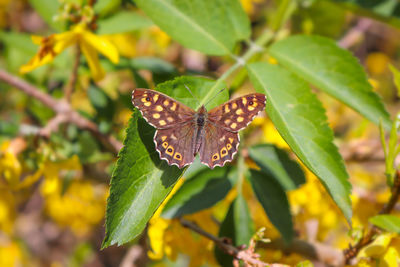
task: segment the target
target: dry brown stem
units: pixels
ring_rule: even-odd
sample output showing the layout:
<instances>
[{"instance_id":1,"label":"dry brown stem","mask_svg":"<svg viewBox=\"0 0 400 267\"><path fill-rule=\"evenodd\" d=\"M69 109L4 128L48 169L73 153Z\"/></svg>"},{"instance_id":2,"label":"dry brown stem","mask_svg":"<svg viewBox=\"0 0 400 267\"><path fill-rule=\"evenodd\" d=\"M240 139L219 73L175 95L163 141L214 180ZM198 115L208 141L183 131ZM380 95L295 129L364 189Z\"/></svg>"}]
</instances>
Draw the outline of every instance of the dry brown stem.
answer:
<instances>
[{"instance_id":1,"label":"dry brown stem","mask_svg":"<svg viewBox=\"0 0 400 267\"><path fill-rule=\"evenodd\" d=\"M116 154L122 148L122 144L112 136L101 133L97 125L93 122L85 118L75 111L67 101L63 100L58 100L47 94L39 90L39 89L23 80L3 70L0 70L0 80L22 91L28 95L38 100L58 114L48 123L51 125L44 127L44 134L49 134L49 131L59 126L59 124L64 122L71 123L84 130L88 130L109 150Z\"/></svg>"}]
</instances>

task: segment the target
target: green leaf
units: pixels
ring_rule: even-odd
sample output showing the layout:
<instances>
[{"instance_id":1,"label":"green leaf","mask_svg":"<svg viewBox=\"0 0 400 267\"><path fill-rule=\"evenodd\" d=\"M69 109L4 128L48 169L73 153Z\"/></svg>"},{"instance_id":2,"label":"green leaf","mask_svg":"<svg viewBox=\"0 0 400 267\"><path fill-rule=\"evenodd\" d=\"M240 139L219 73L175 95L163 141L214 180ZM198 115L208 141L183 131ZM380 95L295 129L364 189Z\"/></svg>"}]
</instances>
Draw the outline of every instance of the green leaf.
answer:
<instances>
[{"instance_id":1,"label":"green leaf","mask_svg":"<svg viewBox=\"0 0 400 267\"><path fill-rule=\"evenodd\" d=\"M389 232L400 234L400 218L396 216L390 215L378 215L369 219L369 222L380 228L381 228Z\"/></svg>"},{"instance_id":2,"label":"green leaf","mask_svg":"<svg viewBox=\"0 0 400 267\"><path fill-rule=\"evenodd\" d=\"M363 16L368 16L382 21L393 26L400 27L400 23L399 4L397 0L367 0L369 1L363 0L332 0L332 2L336 3L343 7L350 10Z\"/></svg>"},{"instance_id":3,"label":"green leaf","mask_svg":"<svg viewBox=\"0 0 400 267\"><path fill-rule=\"evenodd\" d=\"M94 9L95 13L102 17L106 16L110 14L116 10L121 6L121 0L97 0L94 6Z\"/></svg>"},{"instance_id":4,"label":"green leaf","mask_svg":"<svg viewBox=\"0 0 400 267\"><path fill-rule=\"evenodd\" d=\"M290 159L286 151L280 149L273 145L267 144L263 144L254 146L249 149L249 155L256 163L260 167L263 172L265 172L276 179L281 185L285 190L291 190L295 189L302 184L305 183L305 176L300 166L294 160Z\"/></svg>"},{"instance_id":5,"label":"green leaf","mask_svg":"<svg viewBox=\"0 0 400 267\"><path fill-rule=\"evenodd\" d=\"M120 153L116 168L112 176L110 194L107 205L106 224L106 236L103 242L103 248L116 244L121 245L137 237L144 229L148 221L156 210L172 189L178 179L184 172L176 167L169 167L166 162L159 159L158 153L155 151L153 139L155 130L142 119L138 110L135 110L128 127L124 146Z\"/></svg>"},{"instance_id":6,"label":"green leaf","mask_svg":"<svg viewBox=\"0 0 400 267\"><path fill-rule=\"evenodd\" d=\"M54 29L60 32L64 30L65 28L65 22L61 21L58 21L54 20L55 15L59 14L60 3L59 1L49 0L29 0L29 2L38 13L43 19L46 23Z\"/></svg>"},{"instance_id":7,"label":"green leaf","mask_svg":"<svg viewBox=\"0 0 400 267\"><path fill-rule=\"evenodd\" d=\"M337 46L335 42L327 38L316 36L307 36L300 35L287 38L272 45L270 49L270 54L277 59L280 63L303 79L313 84L325 92L336 98L361 114L374 123L378 124L381 118L385 127L388 130L391 124L389 115L385 109L378 95L372 91L372 87L368 82L366 74L356 58L349 52Z\"/></svg>"},{"instance_id":8,"label":"green leaf","mask_svg":"<svg viewBox=\"0 0 400 267\"><path fill-rule=\"evenodd\" d=\"M257 198L263 207L267 215L271 222L278 230L281 234L284 240L289 244L293 238L294 233L291 212L290 214L290 209L286 194L284 190L280 184L274 178L267 174L256 170L250 170L250 180L254 191Z\"/></svg>"},{"instance_id":9,"label":"green leaf","mask_svg":"<svg viewBox=\"0 0 400 267\"><path fill-rule=\"evenodd\" d=\"M307 83L288 71L278 66L265 63L252 63L248 68L251 80L257 91L267 95L267 104L266 108L267 112L280 134L299 158L313 173L319 177L325 187L344 214L347 220L350 222L352 212L351 203L349 196L351 192L351 185L348 181L348 176L343 161L336 147L333 142L333 135L332 130L328 127L326 115L321 103L313 93Z\"/></svg>"},{"instance_id":10,"label":"green leaf","mask_svg":"<svg viewBox=\"0 0 400 267\"><path fill-rule=\"evenodd\" d=\"M234 246L248 245L251 238L254 233L254 227L253 222L250 216L249 209L245 199L240 193L232 203L220 227L218 237L227 237L231 239ZM221 266L232 266L233 257L229 255L222 251L216 246L214 252L217 259Z\"/></svg>"},{"instance_id":11,"label":"green leaf","mask_svg":"<svg viewBox=\"0 0 400 267\"><path fill-rule=\"evenodd\" d=\"M400 96L400 71L395 67L391 64L389 64L389 67L393 75L393 80L395 85L397 89L397 92L399 98Z\"/></svg>"},{"instance_id":12,"label":"green leaf","mask_svg":"<svg viewBox=\"0 0 400 267\"><path fill-rule=\"evenodd\" d=\"M135 3L164 31L174 39L186 47L200 51L207 54L216 55L224 55L231 54L234 46L238 40L247 39L250 35L249 20L237 0L135 0Z\"/></svg>"},{"instance_id":13,"label":"green leaf","mask_svg":"<svg viewBox=\"0 0 400 267\"><path fill-rule=\"evenodd\" d=\"M108 18L103 19L98 21L98 26L99 28L97 32L99 34L110 34L130 32L148 27L152 25L152 22L147 18L135 12L124 11L126 12L120 12L113 16Z\"/></svg>"},{"instance_id":14,"label":"green leaf","mask_svg":"<svg viewBox=\"0 0 400 267\"><path fill-rule=\"evenodd\" d=\"M140 113L135 109L133 116L128 126L123 148L120 152L118 161L111 180L110 194L107 205L106 218L106 236L103 242L103 248L115 244L121 245L137 237L144 229L148 221L156 210L172 189L178 179L184 172L175 166L168 166L166 161L161 161L157 152L156 152L153 140L155 129L148 124L141 118ZM160 91L169 95L189 106L193 107L197 105L196 101L187 90L184 85L189 86L194 94L200 99L204 97L210 88L214 86L215 81L203 78L185 77L181 77L172 81L166 82L157 86L156 90ZM225 92L217 96L211 104L216 105L226 101L229 93Z\"/></svg>"},{"instance_id":15,"label":"green leaf","mask_svg":"<svg viewBox=\"0 0 400 267\"><path fill-rule=\"evenodd\" d=\"M162 216L166 218L176 218L187 214L191 214L213 206L215 204L224 198L233 186L232 181L228 177L228 168L219 168L214 170L208 169L201 171L193 176L183 184L165 206L163 210Z\"/></svg>"}]
</instances>

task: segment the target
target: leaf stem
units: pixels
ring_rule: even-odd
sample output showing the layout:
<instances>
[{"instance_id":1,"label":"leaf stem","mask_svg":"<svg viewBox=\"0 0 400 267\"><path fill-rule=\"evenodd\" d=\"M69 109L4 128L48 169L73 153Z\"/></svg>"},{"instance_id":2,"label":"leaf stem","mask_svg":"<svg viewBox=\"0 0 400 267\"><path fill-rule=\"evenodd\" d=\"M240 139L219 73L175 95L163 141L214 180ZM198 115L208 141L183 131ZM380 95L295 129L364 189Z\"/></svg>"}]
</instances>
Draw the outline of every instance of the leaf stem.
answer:
<instances>
[{"instance_id":1,"label":"leaf stem","mask_svg":"<svg viewBox=\"0 0 400 267\"><path fill-rule=\"evenodd\" d=\"M222 82L226 81L229 76L238 69L246 65L247 61L254 55L263 51L262 47L267 44L271 40L272 40L275 34L270 29L266 29L259 37L243 56L239 57L235 57L236 63L229 68L216 82L210 90L200 102L199 107L203 105L208 102L208 100L216 94L219 87Z\"/></svg>"}]
</instances>

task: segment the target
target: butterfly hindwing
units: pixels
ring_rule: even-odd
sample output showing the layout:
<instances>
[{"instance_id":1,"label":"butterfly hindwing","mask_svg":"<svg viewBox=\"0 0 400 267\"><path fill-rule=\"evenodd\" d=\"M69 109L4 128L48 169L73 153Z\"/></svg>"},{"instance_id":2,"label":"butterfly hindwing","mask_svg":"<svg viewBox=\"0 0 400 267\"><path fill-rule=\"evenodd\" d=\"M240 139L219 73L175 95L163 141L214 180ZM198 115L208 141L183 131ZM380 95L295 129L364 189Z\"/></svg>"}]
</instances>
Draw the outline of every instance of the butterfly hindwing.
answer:
<instances>
[{"instance_id":1,"label":"butterfly hindwing","mask_svg":"<svg viewBox=\"0 0 400 267\"><path fill-rule=\"evenodd\" d=\"M195 112L190 108L179 102L159 92L153 90L138 88L133 91L132 96L132 102L135 107L138 108L142 115L146 120L149 124L158 129L160 129L176 127L176 125L187 121L192 119Z\"/></svg>"},{"instance_id":2,"label":"butterfly hindwing","mask_svg":"<svg viewBox=\"0 0 400 267\"><path fill-rule=\"evenodd\" d=\"M180 124L180 127L177 127L165 129L158 129L155 134L154 138L154 142L161 159L163 159L167 161L169 165L175 165L181 168L192 163L195 157L193 150L195 141L194 132L195 126L192 120L188 122Z\"/></svg>"},{"instance_id":3,"label":"butterfly hindwing","mask_svg":"<svg viewBox=\"0 0 400 267\"><path fill-rule=\"evenodd\" d=\"M235 132L229 131L211 122L207 122L205 126L204 137L203 135L200 151L200 159L202 163L213 169L216 166L223 166L227 162L232 161L234 156L237 152L240 140L239 138L239 134Z\"/></svg>"},{"instance_id":4,"label":"butterfly hindwing","mask_svg":"<svg viewBox=\"0 0 400 267\"><path fill-rule=\"evenodd\" d=\"M233 132L237 132L242 129L246 127L254 118L257 114L265 108L266 100L266 96L262 94L258 93L251 94L236 98L221 105L209 111L208 115L208 119L214 123Z\"/></svg>"}]
</instances>

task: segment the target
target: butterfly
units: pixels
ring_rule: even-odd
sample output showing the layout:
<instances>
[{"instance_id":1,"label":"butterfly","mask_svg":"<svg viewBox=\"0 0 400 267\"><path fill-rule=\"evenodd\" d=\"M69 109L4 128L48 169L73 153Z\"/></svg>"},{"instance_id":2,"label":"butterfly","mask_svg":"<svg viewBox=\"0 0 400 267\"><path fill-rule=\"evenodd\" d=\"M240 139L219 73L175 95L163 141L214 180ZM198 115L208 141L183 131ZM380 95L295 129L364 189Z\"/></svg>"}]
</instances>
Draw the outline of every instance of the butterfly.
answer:
<instances>
[{"instance_id":1,"label":"butterfly","mask_svg":"<svg viewBox=\"0 0 400 267\"><path fill-rule=\"evenodd\" d=\"M212 169L216 166L224 166L225 163L233 160L234 156L237 152L240 140L238 132L249 124L259 112L265 108L266 102L266 96L259 93L255 93L236 98L212 109L208 113L204 105L196 111L160 92L148 89L137 88L132 93L132 102L135 107L139 109L144 119L151 125L157 129L154 136L154 142L161 159L167 161L169 165L176 165L179 169L191 164L194 160L196 155L199 154L201 162Z\"/></svg>"}]
</instances>

